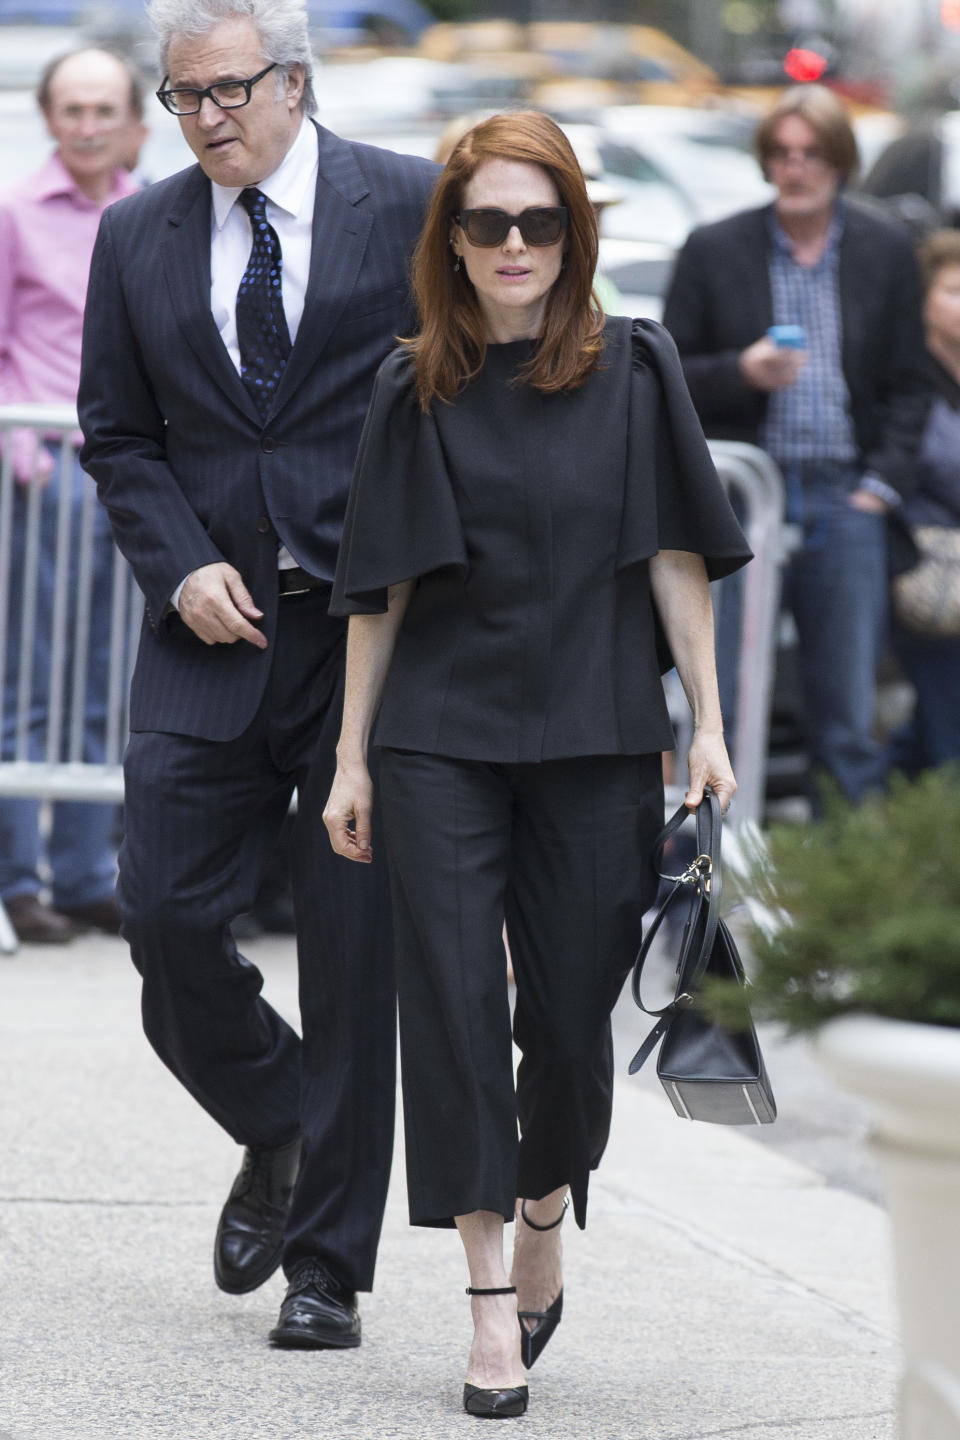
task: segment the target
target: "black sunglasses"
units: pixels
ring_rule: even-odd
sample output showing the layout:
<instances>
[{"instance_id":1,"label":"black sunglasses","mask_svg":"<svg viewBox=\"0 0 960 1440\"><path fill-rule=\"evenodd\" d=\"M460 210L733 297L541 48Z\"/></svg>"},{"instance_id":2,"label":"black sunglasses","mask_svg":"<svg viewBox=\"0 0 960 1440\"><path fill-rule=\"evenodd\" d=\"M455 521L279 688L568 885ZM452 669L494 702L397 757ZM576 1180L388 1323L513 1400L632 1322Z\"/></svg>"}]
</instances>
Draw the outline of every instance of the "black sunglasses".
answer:
<instances>
[{"instance_id":1,"label":"black sunglasses","mask_svg":"<svg viewBox=\"0 0 960 1440\"><path fill-rule=\"evenodd\" d=\"M198 113L205 98L209 97L216 106L225 109L240 108L250 103L252 87L277 66L277 62L273 62L255 75L247 79L221 81L202 89L187 87L167 89L161 87L154 93L167 110L174 115L186 115Z\"/></svg>"},{"instance_id":2,"label":"black sunglasses","mask_svg":"<svg viewBox=\"0 0 960 1440\"><path fill-rule=\"evenodd\" d=\"M491 248L504 243L513 225L517 227L525 243L532 246L548 246L558 242L567 228L568 212L564 206L526 208L520 215L511 215L500 209L467 209L453 214L452 219L462 228L472 246Z\"/></svg>"}]
</instances>

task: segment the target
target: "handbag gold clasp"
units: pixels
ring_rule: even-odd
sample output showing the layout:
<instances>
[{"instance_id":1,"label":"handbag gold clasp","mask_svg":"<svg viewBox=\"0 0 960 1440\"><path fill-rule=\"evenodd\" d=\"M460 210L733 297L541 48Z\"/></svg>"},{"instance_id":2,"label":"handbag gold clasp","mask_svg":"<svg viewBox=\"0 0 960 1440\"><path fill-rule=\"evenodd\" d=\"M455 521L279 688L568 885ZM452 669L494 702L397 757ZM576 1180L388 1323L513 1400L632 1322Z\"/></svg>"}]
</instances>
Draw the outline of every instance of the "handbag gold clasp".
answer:
<instances>
[{"instance_id":1,"label":"handbag gold clasp","mask_svg":"<svg viewBox=\"0 0 960 1440\"><path fill-rule=\"evenodd\" d=\"M684 872L679 878L681 884L701 883L706 894L710 893L712 870L712 862L710 856L705 853L700 853L688 866Z\"/></svg>"}]
</instances>

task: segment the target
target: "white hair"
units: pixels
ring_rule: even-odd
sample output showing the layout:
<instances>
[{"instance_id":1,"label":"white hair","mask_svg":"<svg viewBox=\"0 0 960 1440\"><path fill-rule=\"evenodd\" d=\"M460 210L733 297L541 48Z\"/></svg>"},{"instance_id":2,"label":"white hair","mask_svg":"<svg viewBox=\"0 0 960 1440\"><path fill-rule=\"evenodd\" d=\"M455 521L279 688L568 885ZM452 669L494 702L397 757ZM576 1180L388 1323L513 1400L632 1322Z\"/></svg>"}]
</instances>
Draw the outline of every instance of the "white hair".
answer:
<instances>
[{"instance_id":1,"label":"white hair","mask_svg":"<svg viewBox=\"0 0 960 1440\"><path fill-rule=\"evenodd\" d=\"M148 0L147 13L157 38L163 72L167 74L169 49L174 40L183 37L202 37L224 19L245 18L252 20L259 34L265 59L278 67L278 95L283 93L286 75L294 64L302 66L305 73L302 107L305 114L313 114L317 107L313 83L313 58L309 38L305 0Z\"/></svg>"}]
</instances>

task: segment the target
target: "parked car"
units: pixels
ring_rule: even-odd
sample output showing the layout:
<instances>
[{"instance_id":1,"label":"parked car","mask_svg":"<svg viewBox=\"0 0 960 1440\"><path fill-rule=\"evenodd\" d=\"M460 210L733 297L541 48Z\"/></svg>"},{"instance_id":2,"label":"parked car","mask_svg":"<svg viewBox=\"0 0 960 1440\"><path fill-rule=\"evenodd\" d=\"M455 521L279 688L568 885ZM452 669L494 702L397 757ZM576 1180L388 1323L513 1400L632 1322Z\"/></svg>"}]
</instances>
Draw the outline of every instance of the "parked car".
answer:
<instances>
[{"instance_id":1,"label":"parked car","mask_svg":"<svg viewBox=\"0 0 960 1440\"><path fill-rule=\"evenodd\" d=\"M695 223L705 223L768 201L773 195L753 155L752 143L758 117L749 111L672 106L614 106L596 114L596 123L612 138L606 143L606 168L615 171L631 164L627 155L614 157L613 147L616 138L684 196Z\"/></svg>"},{"instance_id":2,"label":"parked car","mask_svg":"<svg viewBox=\"0 0 960 1440\"><path fill-rule=\"evenodd\" d=\"M641 241L601 235L598 269L616 288L622 302L620 312L634 317L661 320L665 293L675 259L676 250L670 245L654 241Z\"/></svg>"}]
</instances>

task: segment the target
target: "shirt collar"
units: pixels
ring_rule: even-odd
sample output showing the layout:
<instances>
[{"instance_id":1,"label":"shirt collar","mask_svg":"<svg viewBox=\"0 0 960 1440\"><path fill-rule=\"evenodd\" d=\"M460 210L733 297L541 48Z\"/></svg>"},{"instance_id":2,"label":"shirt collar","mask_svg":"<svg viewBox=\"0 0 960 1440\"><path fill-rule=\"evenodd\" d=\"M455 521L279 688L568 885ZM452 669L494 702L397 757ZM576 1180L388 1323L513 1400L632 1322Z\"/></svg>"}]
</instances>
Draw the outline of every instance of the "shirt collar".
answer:
<instances>
[{"instance_id":1,"label":"shirt collar","mask_svg":"<svg viewBox=\"0 0 960 1440\"><path fill-rule=\"evenodd\" d=\"M309 186L314 180L318 162L319 146L316 129L304 115L296 138L277 169L256 186L272 204L294 217L299 214ZM244 187L227 187L211 182L214 217L217 229L221 230Z\"/></svg>"},{"instance_id":2,"label":"shirt collar","mask_svg":"<svg viewBox=\"0 0 960 1440\"><path fill-rule=\"evenodd\" d=\"M122 168L115 171L113 187L101 205L88 198L80 188L63 163L59 153L55 151L33 177L32 192L36 199L43 201L62 196L68 196L80 206L99 210L123 197L137 192L142 187Z\"/></svg>"},{"instance_id":3,"label":"shirt collar","mask_svg":"<svg viewBox=\"0 0 960 1440\"><path fill-rule=\"evenodd\" d=\"M833 259L843 232L845 215L845 202L839 196L835 203L823 254L815 266L805 268L815 270ZM780 224L775 207L771 205L768 212L768 226L771 243L775 251L793 261L793 244Z\"/></svg>"}]
</instances>

